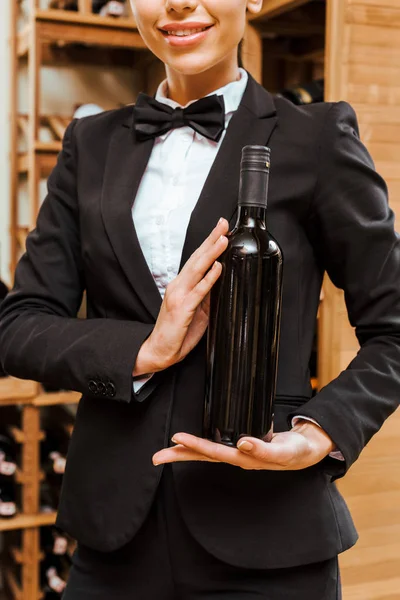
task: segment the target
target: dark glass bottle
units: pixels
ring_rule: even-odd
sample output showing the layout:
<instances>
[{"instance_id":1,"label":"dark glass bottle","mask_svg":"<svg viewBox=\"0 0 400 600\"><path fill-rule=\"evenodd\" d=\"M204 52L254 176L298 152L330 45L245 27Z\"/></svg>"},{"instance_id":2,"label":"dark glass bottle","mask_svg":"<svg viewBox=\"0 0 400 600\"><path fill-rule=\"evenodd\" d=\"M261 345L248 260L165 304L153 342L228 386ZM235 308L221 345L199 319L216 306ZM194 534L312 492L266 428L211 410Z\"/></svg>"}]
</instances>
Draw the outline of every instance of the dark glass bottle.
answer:
<instances>
[{"instance_id":1,"label":"dark glass bottle","mask_svg":"<svg viewBox=\"0 0 400 600\"><path fill-rule=\"evenodd\" d=\"M207 333L207 379L204 412L203 437L230 446L236 446L240 437L247 435L269 441L272 433L273 410L276 382L281 306L283 259L282 252L277 242L267 230L267 204L270 156L269 148L262 146L245 146L242 151L237 221L233 229L228 234L228 246L218 259L222 264L222 273L212 288L210 296L210 315Z\"/></svg>"}]
</instances>

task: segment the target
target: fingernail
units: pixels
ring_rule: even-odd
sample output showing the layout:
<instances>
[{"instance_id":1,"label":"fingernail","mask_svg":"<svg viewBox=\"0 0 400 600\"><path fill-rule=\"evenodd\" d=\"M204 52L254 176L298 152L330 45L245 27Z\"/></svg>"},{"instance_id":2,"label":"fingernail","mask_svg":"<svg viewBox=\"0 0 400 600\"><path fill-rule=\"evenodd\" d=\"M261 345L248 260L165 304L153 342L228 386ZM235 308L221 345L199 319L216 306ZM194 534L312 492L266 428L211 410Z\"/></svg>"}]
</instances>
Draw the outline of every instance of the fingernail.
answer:
<instances>
[{"instance_id":1,"label":"fingernail","mask_svg":"<svg viewBox=\"0 0 400 600\"><path fill-rule=\"evenodd\" d=\"M171 440L173 443L178 444L179 444L179 441L177 440L173 437L172 436Z\"/></svg>"},{"instance_id":2,"label":"fingernail","mask_svg":"<svg viewBox=\"0 0 400 600\"><path fill-rule=\"evenodd\" d=\"M253 444L247 441L243 441L238 443L238 448L241 450L247 451L251 451L253 448Z\"/></svg>"},{"instance_id":3,"label":"fingernail","mask_svg":"<svg viewBox=\"0 0 400 600\"><path fill-rule=\"evenodd\" d=\"M217 225L218 223L218 225L222 223L224 219L222 218L224 217L221 217L218 222Z\"/></svg>"}]
</instances>

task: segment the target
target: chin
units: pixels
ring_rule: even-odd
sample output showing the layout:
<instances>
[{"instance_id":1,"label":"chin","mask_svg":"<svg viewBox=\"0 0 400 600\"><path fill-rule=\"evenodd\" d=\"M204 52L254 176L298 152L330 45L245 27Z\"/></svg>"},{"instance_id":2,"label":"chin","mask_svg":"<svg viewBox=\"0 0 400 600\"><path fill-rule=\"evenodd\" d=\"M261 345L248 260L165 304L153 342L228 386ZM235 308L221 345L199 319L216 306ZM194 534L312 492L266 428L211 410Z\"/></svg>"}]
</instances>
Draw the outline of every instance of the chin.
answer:
<instances>
[{"instance_id":1,"label":"chin","mask_svg":"<svg viewBox=\"0 0 400 600\"><path fill-rule=\"evenodd\" d=\"M187 53L177 57L169 58L165 57L163 61L172 70L183 75L197 75L212 70L222 63L226 58L226 56L208 56L192 53Z\"/></svg>"},{"instance_id":2,"label":"chin","mask_svg":"<svg viewBox=\"0 0 400 600\"><path fill-rule=\"evenodd\" d=\"M188 76L193 75L197 75L205 72L213 68L218 62L202 61L196 60L190 59L192 60L182 60L176 61L166 62L167 66L176 72Z\"/></svg>"}]
</instances>

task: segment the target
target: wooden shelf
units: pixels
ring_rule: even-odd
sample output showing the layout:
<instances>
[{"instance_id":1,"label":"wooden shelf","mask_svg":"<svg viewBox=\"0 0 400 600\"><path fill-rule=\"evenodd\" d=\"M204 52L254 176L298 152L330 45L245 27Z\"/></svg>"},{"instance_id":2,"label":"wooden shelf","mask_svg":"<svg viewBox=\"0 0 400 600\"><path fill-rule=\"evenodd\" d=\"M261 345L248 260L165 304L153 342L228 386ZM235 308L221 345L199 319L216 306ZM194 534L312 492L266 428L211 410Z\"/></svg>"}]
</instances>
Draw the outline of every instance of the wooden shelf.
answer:
<instances>
[{"instance_id":1,"label":"wooden shelf","mask_svg":"<svg viewBox=\"0 0 400 600\"><path fill-rule=\"evenodd\" d=\"M102 17L93 14L83 15L73 11L54 10L35 10L33 22L24 27L17 37L17 54L20 58L26 56L29 51L29 43L32 27L36 28L37 36L41 43L54 42L68 44L84 44L114 48L123 48L148 50L141 36L138 31L134 20L130 18L122 18L114 19L110 17Z\"/></svg>"},{"instance_id":2,"label":"wooden shelf","mask_svg":"<svg viewBox=\"0 0 400 600\"><path fill-rule=\"evenodd\" d=\"M43 392L40 384L36 382L28 380L23 380L12 377L0 378L0 406L15 405L30 405L38 407L43 406L47 406L63 404L74 404L78 403L81 397L80 393L73 391L63 391L51 393Z\"/></svg>"},{"instance_id":3,"label":"wooden shelf","mask_svg":"<svg viewBox=\"0 0 400 600\"><path fill-rule=\"evenodd\" d=\"M8 531L20 529L24 529L44 526L51 525L55 523L57 513L55 512L34 514L35 515L21 514L16 516L10 519L0 519L0 531Z\"/></svg>"},{"instance_id":4,"label":"wooden shelf","mask_svg":"<svg viewBox=\"0 0 400 600\"><path fill-rule=\"evenodd\" d=\"M54 147L50 147L50 143L47 150L41 149L35 149L36 159L39 171L41 177L47 178L55 166L57 161L57 156L61 149L61 143L59 143L57 148L56 143L54 143ZM29 159L28 153L20 153L18 156L18 174L24 174L28 173Z\"/></svg>"},{"instance_id":5,"label":"wooden shelf","mask_svg":"<svg viewBox=\"0 0 400 600\"><path fill-rule=\"evenodd\" d=\"M48 406L64 404L77 404L82 396L80 393L71 391L63 391L65 392L45 393L40 395L33 399L32 405L39 407L40 406Z\"/></svg>"},{"instance_id":6,"label":"wooden shelf","mask_svg":"<svg viewBox=\"0 0 400 600\"><path fill-rule=\"evenodd\" d=\"M3 406L15 404L28 404L34 397L38 395L39 389L39 384L36 382L28 380L24 380L12 377L0 378L0 407Z\"/></svg>"},{"instance_id":7,"label":"wooden shelf","mask_svg":"<svg viewBox=\"0 0 400 600\"><path fill-rule=\"evenodd\" d=\"M248 20L254 22L252 23L257 23L276 17L294 10L295 9L304 5L310 3L310 0L264 0L263 7L260 12L256 15L250 15Z\"/></svg>"}]
</instances>

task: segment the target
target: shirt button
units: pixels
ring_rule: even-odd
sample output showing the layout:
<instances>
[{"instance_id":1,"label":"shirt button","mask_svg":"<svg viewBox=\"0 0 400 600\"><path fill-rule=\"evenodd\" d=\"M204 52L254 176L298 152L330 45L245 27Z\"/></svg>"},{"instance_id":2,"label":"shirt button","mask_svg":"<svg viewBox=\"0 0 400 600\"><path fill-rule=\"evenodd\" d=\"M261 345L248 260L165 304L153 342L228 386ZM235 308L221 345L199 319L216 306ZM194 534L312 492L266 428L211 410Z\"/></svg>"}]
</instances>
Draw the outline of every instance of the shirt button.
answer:
<instances>
[{"instance_id":1,"label":"shirt button","mask_svg":"<svg viewBox=\"0 0 400 600\"><path fill-rule=\"evenodd\" d=\"M171 265L167 267L167 271L170 272L174 271L173 270L173 268Z\"/></svg>"},{"instance_id":2,"label":"shirt button","mask_svg":"<svg viewBox=\"0 0 400 600\"><path fill-rule=\"evenodd\" d=\"M156 223L159 225L163 224L165 219L164 218L163 216L160 216L156 218Z\"/></svg>"}]
</instances>

